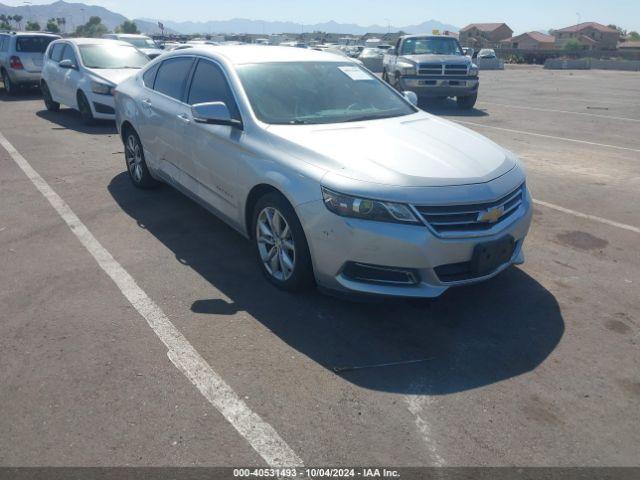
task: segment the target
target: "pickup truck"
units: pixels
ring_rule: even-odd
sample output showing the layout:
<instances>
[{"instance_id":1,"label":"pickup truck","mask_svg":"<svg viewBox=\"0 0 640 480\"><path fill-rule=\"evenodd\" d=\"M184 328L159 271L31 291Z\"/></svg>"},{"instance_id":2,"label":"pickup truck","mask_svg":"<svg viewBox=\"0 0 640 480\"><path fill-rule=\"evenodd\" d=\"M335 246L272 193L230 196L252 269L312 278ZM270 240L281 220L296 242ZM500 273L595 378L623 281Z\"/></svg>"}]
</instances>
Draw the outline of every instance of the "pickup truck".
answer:
<instances>
[{"instance_id":1,"label":"pickup truck","mask_svg":"<svg viewBox=\"0 0 640 480\"><path fill-rule=\"evenodd\" d=\"M477 100L479 85L478 68L469 57L465 56L459 42L454 37L435 35L408 35L400 38L395 47L386 52L383 62L383 79L400 91L412 91L420 98L440 98L455 97L460 108L465 109L470 109L474 107Z\"/></svg>"}]
</instances>

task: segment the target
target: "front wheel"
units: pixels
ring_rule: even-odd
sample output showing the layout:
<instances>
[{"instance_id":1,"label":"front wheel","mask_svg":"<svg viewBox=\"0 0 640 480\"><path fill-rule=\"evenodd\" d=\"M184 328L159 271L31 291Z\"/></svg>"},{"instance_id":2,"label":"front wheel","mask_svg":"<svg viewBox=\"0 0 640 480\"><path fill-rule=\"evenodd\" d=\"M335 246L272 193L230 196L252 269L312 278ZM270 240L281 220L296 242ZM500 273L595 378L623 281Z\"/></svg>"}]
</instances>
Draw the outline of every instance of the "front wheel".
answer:
<instances>
[{"instance_id":1,"label":"front wheel","mask_svg":"<svg viewBox=\"0 0 640 480\"><path fill-rule=\"evenodd\" d=\"M384 69L382 73L382 80L388 83L390 83L390 81L388 73L386 69Z\"/></svg>"},{"instance_id":2,"label":"front wheel","mask_svg":"<svg viewBox=\"0 0 640 480\"><path fill-rule=\"evenodd\" d=\"M259 199L254 209L253 220L254 243L260 268L268 281L283 290L295 292L307 290L314 285L313 269L309 249L303 229L294 209L281 194L274 192L265 195Z\"/></svg>"},{"instance_id":3,"label":"front wheel","mask_svg":"<svg viewBox=\"0 0 640 480\"><path fill-rule=\"evenodd\" d=\"M477 101L477 93L470 96L463 96L465 97L458 96L457 99L457 104L459 108L464 110L468 110L472 109L475 105Z\"/></svg>"},{"instance_id":4,"label":"front wheel","mask_svg":"<svg viewBox=\"0 0 640 480\"><path fill-rule=\"evenodd\" d=\"M85 125L90 126L95 125L95 119L92 112L90 104L85 95L82 91L78 91L77 98L78 108L82 117L82 119Z\"/></svg>"}]
</instances>

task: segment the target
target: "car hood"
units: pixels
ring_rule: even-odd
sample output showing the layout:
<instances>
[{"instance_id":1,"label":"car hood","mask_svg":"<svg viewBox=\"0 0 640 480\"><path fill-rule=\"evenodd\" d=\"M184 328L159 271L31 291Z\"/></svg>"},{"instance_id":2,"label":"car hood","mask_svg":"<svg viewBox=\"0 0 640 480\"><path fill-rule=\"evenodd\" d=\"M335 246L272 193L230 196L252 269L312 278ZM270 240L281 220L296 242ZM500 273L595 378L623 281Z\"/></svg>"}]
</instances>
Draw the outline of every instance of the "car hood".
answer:
<instances>
[{"instance_id":1,"label":"car hood","mask_svg":"<svg viewBox=\"0 0 640 480\"><path fill-rule=\"evenodd\" d=\"M268 130L280 151L288 151L300 159L338 175L358 181L395 186L444 186L463 185L488 182L510 171L516 164L516 159L508 154L506 150L484 137L457 124L423 113L417 113L409 116L354 123L306 126L302 125L271 126Z\"/></svg>"},{"instance_id":2,"label":"car hood","mask_svg":"<svg viewBox=\"0 0 640 480\"><path fill-rule=\"evenodd\" d=\"M470 59L468 57L460 55L438 55L425 54L421 55L405 55L401 57L415 63L439 63L456 64L460 64L465 65L470 63Z\"/></svg>"},{"instance_id":3,"label":"car hood","mask_svg":"<svg viewBox=\"0 0 640 480\"><path fill-rule=\"evenodd\" d=\"M117 85L134 75L140 70L136 69L88 69L93 75L97 77L113 84Z\"/></svg>"}]
</instances>

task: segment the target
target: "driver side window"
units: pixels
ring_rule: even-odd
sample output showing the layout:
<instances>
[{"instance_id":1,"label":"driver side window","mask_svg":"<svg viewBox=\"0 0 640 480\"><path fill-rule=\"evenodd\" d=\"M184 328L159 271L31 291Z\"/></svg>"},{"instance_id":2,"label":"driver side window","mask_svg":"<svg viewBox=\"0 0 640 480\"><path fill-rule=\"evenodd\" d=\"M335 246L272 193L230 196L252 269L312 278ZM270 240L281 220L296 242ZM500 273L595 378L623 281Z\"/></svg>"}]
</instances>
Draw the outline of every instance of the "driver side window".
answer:
<instances>
[{"instance_id":1,"label":"driver side window","mask_svg":"<svg viewBox=\"0 0 640 480\"><path fill-rule=\"evenodd\" d=\"M220 67L209 61L203 60L199 60L194 73L189 92L188 101L190 105L213 102L224 102L229 110L232 118L236 120L241 120L237 106L229 85Z\"/></svg>"},{"instance_id":2,"label":"driver side window","mask_svg":"<svg viewBox=\"0 0 640 480\"><path fill-rule=\"evenodd\" d=\"M69 60L71 61L73 65L78 65L76 58L75 52L73 51L73 47L70 45L66 45L61 60Z\"/></svg>"}]
</instances>

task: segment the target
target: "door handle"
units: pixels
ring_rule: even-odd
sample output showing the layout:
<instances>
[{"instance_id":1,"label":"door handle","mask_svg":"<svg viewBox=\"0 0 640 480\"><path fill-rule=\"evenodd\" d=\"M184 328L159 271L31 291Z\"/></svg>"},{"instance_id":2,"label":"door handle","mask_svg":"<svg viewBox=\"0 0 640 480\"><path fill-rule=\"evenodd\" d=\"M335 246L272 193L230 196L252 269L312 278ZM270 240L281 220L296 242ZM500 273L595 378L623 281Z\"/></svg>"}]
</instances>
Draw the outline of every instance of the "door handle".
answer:
<instances>
[{"instance_id":1,"label":"door handle","mask_svg":"<svg viewBox=\"0 0 640 480\"><path fill-rule=\"evenodd\" d=\"M151 100L147 98L146 98L142 100L142 103L146 106L150 107L152 104Z\"/></svg>"},{"instance_id":2,"label":"door handle","mask_svg":"<svg viewBox=\"0 0 640 480\"><path fill-rule=\"evenodd\" d=\"M177 115L178 119L185 123L186 124L190 124L191 122L190 118L185 114L184 113L182 114Z\"/></svg>"}]
</instances>

